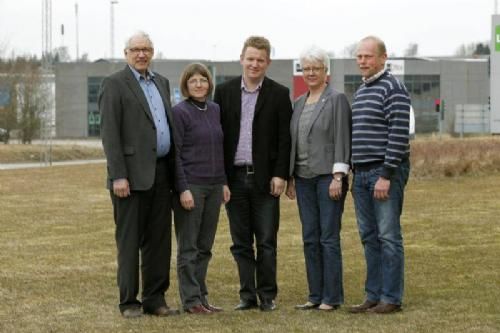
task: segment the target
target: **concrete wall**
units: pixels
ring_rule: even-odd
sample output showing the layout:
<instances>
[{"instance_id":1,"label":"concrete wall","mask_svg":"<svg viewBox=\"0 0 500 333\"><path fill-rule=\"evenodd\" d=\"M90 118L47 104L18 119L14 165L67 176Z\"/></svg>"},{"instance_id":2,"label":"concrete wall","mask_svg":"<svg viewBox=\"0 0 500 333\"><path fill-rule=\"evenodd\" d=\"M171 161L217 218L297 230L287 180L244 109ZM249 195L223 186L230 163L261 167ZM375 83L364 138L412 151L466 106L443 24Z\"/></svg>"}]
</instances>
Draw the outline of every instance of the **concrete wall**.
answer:
<instances>
[{"instance_id":1,"label":"concrete wall","mask_svg":"<svg viewBox=\"0 0 500 333\"><path fill-rule=\"evenodd\" d=\"M440 62L441 70L441 99L445 101L444 132L452 132L455 120L455 109L457 104L488 104L489 88L487 77L487 62L483 59L480 60L466 60L464 61L448 60Z\"/></svg>"},{"instance_id":2,"label":"concrete wall","mask_svg":"<svg viewBox=\"0 0 500 333\"><path fill-rule=\"evenodd\" d=\"M87 102L88 98L87 83L88 77L97 76L107 76L123 67L124 63L117 63L101 62L99 63L66 63L58 64L55 71L56 81L56 134L58 138L79 137L87 137L88 129L87 110L88 112Z\"/></svg>"}]
</instances>

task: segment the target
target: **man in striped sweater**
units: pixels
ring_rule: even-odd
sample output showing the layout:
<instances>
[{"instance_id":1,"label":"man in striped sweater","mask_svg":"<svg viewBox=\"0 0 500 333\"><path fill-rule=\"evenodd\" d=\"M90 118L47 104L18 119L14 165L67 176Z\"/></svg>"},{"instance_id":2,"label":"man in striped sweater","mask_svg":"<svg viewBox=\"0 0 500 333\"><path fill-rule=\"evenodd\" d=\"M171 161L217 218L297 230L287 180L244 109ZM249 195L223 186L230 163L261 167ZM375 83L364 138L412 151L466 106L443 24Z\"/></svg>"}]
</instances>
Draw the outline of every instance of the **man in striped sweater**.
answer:
<instances>
[{"instance_id":1,"label":"man in striped sweater","mask_svg":"<svg viewBox=\"0 0 500 333\"><path fill-rule=\"evenodd\" d=\"M401 310L404 282L404 252L400 221L403 203L404 190L409 174L409 132L410 98L404 85L388 71L384 69L387 56L384 42L377 37L369 36L360 41L357 51L357 63L363 78L363 83L355 94L352 109L352 158L354 177L352 189L359 232L364 249L367 268L367 274L365 284L366 300L361 304L350 308L350 312L392 313Z\"/></svg>"}]
</instances>

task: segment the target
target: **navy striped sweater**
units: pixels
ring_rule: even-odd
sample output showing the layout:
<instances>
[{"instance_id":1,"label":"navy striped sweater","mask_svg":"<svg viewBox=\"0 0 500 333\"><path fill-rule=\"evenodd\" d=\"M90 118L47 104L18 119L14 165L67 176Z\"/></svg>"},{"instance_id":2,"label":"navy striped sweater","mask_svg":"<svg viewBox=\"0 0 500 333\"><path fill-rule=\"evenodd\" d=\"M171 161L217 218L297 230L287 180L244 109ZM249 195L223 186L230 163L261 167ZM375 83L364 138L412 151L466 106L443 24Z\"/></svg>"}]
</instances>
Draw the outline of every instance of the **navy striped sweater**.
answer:
<instances>
[{"instance_id":1,"label":"navy striped sweater","mask_svg":"<svg viewBox=\"0 0 500 333\"><path fill-rule=\"evenodd\" d=\"M372 82L362 84L355 94L352 109L352 162L355 168L370 163L383 162L384 167L380 176L389 179L401 162L409 156L409 134L410 98L406 86L387 71Z\"/></svg>"}]
</instances>

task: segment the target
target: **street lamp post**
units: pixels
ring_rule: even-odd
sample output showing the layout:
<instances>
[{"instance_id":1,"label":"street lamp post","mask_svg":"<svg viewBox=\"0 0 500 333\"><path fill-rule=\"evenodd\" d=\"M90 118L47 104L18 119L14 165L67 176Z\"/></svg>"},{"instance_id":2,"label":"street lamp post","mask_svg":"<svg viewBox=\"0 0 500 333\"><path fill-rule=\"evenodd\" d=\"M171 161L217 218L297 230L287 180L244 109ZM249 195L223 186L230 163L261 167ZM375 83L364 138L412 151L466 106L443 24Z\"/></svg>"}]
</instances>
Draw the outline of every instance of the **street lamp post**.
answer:
<instances>
[{"instance_id":1,"label":"street lamp post","mask_svg":"<svg viewBox=\"0 0 500 333\"><path fill-rule=\"evenodd\" d=\"M116 0L110 0L110 58L113 58L114 56L114 5L118 3L118 1Z\"/></svg>"}]
</instances>

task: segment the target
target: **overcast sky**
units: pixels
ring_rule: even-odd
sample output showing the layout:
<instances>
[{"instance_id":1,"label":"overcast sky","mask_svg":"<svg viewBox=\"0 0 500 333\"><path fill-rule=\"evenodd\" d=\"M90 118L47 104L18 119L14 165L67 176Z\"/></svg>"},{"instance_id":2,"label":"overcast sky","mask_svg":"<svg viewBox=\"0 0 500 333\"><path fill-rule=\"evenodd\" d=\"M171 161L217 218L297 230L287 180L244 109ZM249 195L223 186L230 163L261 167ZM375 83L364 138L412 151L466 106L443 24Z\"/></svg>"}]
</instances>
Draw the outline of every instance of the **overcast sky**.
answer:
<instances>
[{"instance_id":1,"label":"overcast sky","mask_svg":"<svg viewBox=\"0 0 500 333\"><path fill-rule=\"evenodd\" d=\"M489 41L491 37L491 16L494 11L494 0L251 0L119 0L114 6L115 20L115 57L122 57L124 40L136 30L143 30L150 34L155 44L156 54L162 53L163 58L210 59L226 60L238 59L243 41L250 35L262 35L269 38L274 49L274 58L296 58L305 46L315 44L342 57L344 48L369 34L377 35L386 41L389 54L402 55L410 43L418 43L420 56L453 55L460 44ZM110 0L52 0L53 48L63 45L68 47L71 57L75 58L76 52L75 3L79 4L79 43L80 55L87 53L91 60L110 56ZM42 0L0 0L0 44L4 56L12 54L42 54ZM65 33L62 38L60 31L61 23L65 26Z\"/></svg>"}]
</instances>

